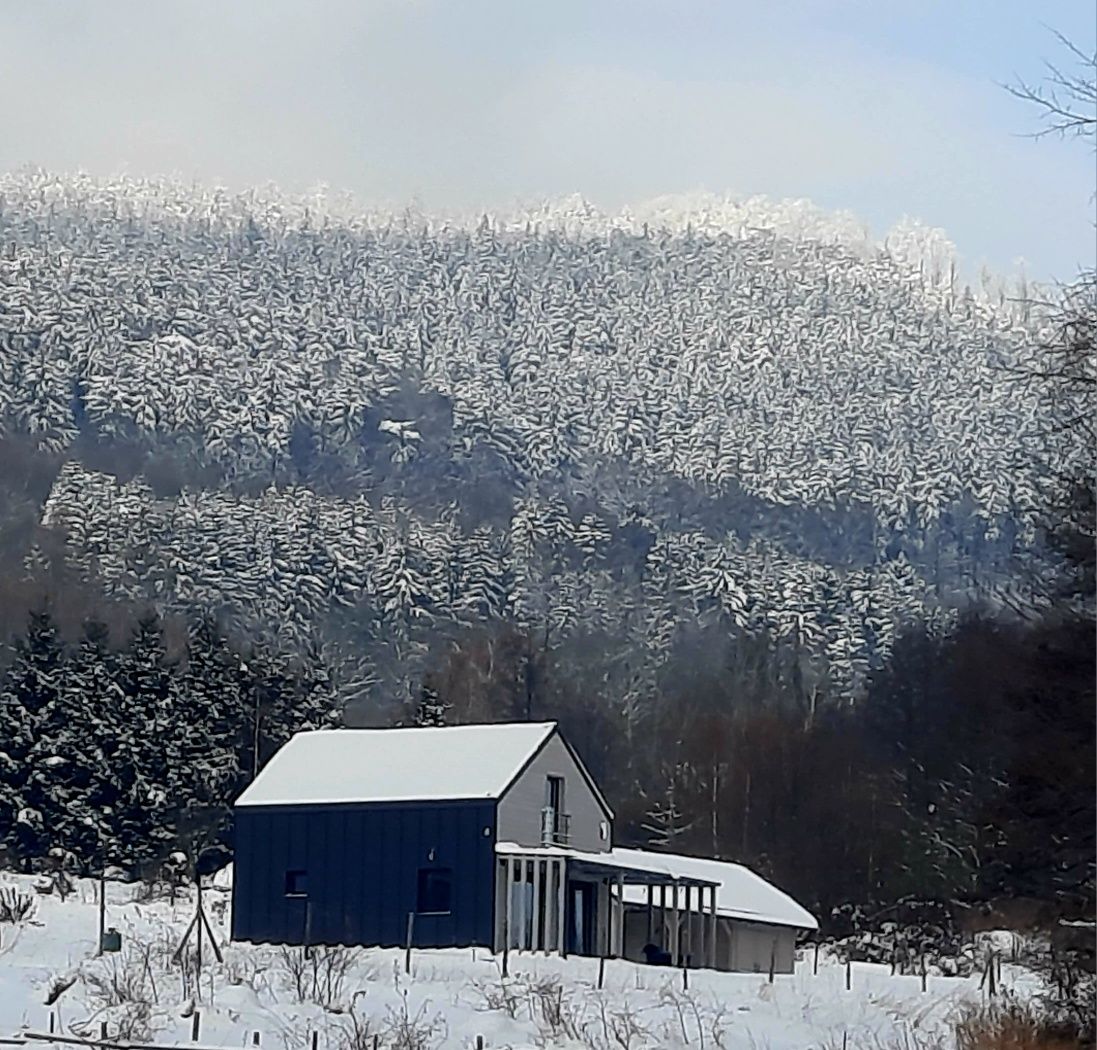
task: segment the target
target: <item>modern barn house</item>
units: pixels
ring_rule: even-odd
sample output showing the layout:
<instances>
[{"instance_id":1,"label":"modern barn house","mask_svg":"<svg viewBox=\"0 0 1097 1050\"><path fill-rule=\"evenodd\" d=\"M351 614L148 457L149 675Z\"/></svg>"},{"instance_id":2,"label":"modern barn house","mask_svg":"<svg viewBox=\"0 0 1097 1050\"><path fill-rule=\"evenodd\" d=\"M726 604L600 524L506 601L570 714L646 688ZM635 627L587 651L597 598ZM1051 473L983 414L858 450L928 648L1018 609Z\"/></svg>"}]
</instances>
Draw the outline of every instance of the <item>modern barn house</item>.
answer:
<instances>
[{"instance_id":1,"label":"modern barn house","mask_svg":"<svg viewBox=\"0 0 1097 1050\"><path fill-rule=\"evenodd\" d=\"M811 916L751 872L754 896L736 911L734 865L613 847L612 813L587 769L553 723L515 723L456 727L319 731L296 734L269 762L236 803L233 939L288 944L404 945L409 934L414 947L478 946L570 954L667 958L685 965L754 969L760 958L780 971L791 969L794 930L816 926ZM736 947L736 922L755 931L750 950Z\"/></svg>"}]
</instances>

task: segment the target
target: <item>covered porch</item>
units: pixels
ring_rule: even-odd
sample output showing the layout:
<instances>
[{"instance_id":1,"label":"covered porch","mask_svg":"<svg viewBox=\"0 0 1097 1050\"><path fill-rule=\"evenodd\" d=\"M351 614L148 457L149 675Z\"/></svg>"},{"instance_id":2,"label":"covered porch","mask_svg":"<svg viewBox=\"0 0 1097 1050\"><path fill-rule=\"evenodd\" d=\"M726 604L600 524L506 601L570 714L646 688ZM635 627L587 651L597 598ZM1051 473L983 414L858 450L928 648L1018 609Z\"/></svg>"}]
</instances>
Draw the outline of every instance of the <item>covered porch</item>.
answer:
<instances>
[{"instance_id":1,"label":"covered porch","mask_svg":"<svg viewBox=\"0 0 1097 1050\"><path fill-rule=\"evenodd\" d=\"M647 945L653 946L650 961L679 966L712 967L715 961L717 918L717 883L708 879L674 873L653 854L639 861L627 851L585 852L561 846L525 847L510 843L496 844L495 899L495 948L566 955L573 954L613 958L625 956L625 928L626 886L642 893L645 901Z\"/></svg>"}]
</instances>

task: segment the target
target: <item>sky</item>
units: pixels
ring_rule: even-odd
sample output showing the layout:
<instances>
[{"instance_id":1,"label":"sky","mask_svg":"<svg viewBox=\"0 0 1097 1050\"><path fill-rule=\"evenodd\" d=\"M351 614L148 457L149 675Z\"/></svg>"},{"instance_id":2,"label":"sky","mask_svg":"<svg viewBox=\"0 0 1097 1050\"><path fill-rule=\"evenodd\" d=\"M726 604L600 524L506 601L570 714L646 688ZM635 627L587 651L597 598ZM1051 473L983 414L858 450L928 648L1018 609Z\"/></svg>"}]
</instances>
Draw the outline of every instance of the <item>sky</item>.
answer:
<instances>
[{"instance_id":1,"label":"sky","mask_svg":"<svg viewBox=\"0 0 1097 1050\"><path fill-rule=\"evenodd\" d=\"M1018 76L1038 82L1044 59L1068 61L1051 28L1092 52L1097 46L1097 14L1090 0L484 0L124 0L95 4L75 0L0 3L0 170L31 164L58 171L173 175L237 188L274 182L295 193L322 183L371 204L480 209L578 192L606 209L654 196L698 191L800 198L855 213L879 235L905 215L942 228L957 245L964 266L1014 272L1022 259L1029 277L1067 279L1094 260L1095 153L1080 141L1033 140L1038 116L1000 86Z\"/></svg>"}]
</instances>

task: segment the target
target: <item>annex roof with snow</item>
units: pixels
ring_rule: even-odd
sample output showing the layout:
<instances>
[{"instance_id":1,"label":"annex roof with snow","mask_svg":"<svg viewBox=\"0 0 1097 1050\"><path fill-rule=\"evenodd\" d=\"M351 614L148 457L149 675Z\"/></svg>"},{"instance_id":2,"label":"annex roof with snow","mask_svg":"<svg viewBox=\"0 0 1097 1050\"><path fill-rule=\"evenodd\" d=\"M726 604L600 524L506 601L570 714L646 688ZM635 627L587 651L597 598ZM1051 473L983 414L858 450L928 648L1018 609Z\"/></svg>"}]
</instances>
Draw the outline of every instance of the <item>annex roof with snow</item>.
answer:
<instances>
[{"instance_id":1,"label":"annex roof with snow","mask_svg":"<svg viewBox=\"0 0 1097 1050\"><path fill-rule=\"evenodd\" d=\"M278 751L237 800L237 807L444 800L499 799L557 728L554 722L456 726L452 727L320 730L298 733Z\"/></svg>"},{"instance_id":2,"label":"annex roof with snow","mask_svg":"<svg viewBox=\"0 0 1097 1050\"><path fill-rule=\"evenodd\" d=\"M739 920L810 930L818 929L817 919L790 896L743 865L709 859L631 849L614 849L614 860L633 862L638 865L660 865L670 874L680 879L701 880L716 884L716 910L718 915ZM644 887L625 885L624 892L626 903L639 904L646 901Z\"/></svg>"}]
</instances>

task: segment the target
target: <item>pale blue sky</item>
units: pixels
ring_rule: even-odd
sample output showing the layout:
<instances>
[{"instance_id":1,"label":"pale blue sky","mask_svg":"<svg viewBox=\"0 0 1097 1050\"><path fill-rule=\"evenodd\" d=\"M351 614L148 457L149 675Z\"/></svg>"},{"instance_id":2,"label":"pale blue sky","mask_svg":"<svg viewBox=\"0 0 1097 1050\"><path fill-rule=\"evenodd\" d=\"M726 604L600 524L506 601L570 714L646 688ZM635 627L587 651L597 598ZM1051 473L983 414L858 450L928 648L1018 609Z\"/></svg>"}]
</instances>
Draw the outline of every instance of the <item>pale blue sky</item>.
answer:
<instances>
[{"instance_id":1,"label":"pale blue sky","mask_svg":"<svg viewBox=\"0 0 1097 1050\"><path fill-rule=\"evenodd\" d=\"M946 229L970 269L984 260L1005 271L1023 256L1032 276L1065 278L1093 258L1094 154L1081 144L1030 140L1037 116L996 85L1016 75L1038 80L1042 58L1065 59L1046 24L1093 50L1097 16L1088 0L953 0L722 0L446 0L219 0L89 3L38 0L0 5L0 77L6 102L0 145L0 167L33 163L56 169L173 173L236 186L273 180L295 190L322 181L373 202L476 206L578 191L605 207L660 194L697 190L802 197L859 214L878 234L905 214Z\"/></svg>"}]
</instances>

